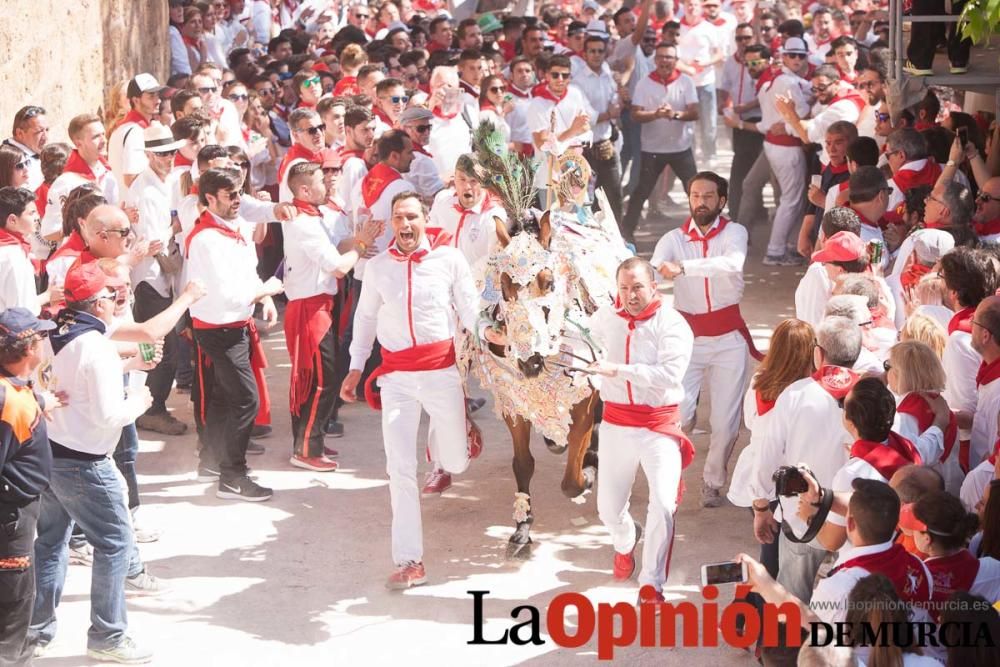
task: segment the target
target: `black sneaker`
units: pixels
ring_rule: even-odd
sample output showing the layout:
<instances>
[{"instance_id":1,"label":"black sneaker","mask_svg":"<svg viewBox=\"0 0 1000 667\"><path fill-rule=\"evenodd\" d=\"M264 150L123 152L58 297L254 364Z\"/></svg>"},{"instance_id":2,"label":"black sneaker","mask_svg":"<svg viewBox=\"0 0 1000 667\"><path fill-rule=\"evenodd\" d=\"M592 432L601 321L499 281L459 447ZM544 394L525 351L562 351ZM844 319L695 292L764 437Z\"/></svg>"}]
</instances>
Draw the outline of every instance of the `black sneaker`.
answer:
<instances>
[{"instance_id":1,"label":"black sneaker","mask_svg":"<svg viewBox=\"0 0 1000 667\"><path fill-rule=\"evenodd\" d=\"M221 473L218 466L204 465L199 465L197 472L197 481L202 482L213 482L219 479Z\"/></svg>"},{"instance_id":2,"label":"black sneaker","mask_svg":"<svg viewBox=\"0 0 1000 667\"><path fill-rule=\"evenodd\" d=\"M220 479L218 489L216 494L218 498L256 502L266 501L271 498L273 494L272 489L260 486L252 479L248 476L244 476L226 480Z\"/></svg>"},{"instance_id":3,"label":"black sneaker","mask_svg":"<svg viewBox=\"0 0 1000 667\"><path fill-rule=\"evenodd\" d=\"M324 431L327 436L334 438L340 438L344 436L344 428L343 424L335 420L329 420Z\"/></svg>"},{"instance_id":4,"label":"black sneaker","mask_svg":"<svg viewBox=\"0 0 1000 667\"><path fill-rule=\"evenodd\" d=\"M259 455L265 453L265 447L259 443L253 440L250 440L247 447L246 454L251 455Z\"/></svg>"},{"instance_id":5,"label":"black sneaker","mask_svg":"<svg viewBox=\"0 0 1000 667\"><path fill-rule=\"evenodd\" d=\"M252 437L263 438L270 436L272 433L273 428L269 425L255 425L252 430L251 435Z\"/></svg>"}]
</instances>

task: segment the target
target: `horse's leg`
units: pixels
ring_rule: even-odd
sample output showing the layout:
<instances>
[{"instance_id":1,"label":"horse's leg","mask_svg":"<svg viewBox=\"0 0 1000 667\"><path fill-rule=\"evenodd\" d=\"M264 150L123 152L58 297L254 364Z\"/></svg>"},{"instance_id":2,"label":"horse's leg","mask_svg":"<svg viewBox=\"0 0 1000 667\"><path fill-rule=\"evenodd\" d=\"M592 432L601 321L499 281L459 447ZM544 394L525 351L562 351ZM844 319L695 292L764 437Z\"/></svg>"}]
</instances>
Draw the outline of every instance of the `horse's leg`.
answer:
<instances>
[{"instance_id":1,"label":"horse's leg","mask_svg":"<svg viewBox=\"0 0 1000 667\"><path fill-rule=\"evenodd\" d=\"M517 485L517 494L515 498L515 531L509 539L507 557L526 557L530 552L530 526L533 520L530 502L530 482L534 473L535 462L530 450L531 427L529 422L519 417L506 417L505 420L512 439L514 454L512 465Z\"/></svg>"},{"instance_id":2,"label":"horse's leg","mask_svg":"<svg viewBox=\"0 0 1000 667\"><path fill-rule=\"evenodd\" d=\"M596 469L589 467L584 468L584 460L590 445L596 406L599 401L597 391L574 405L571 412L572 418L571 426L568 438L569 447L564 475L561 486L563 492L567 497L574 498L580 495L592 486L596 475Z\"/></svg>"}]
</instances>

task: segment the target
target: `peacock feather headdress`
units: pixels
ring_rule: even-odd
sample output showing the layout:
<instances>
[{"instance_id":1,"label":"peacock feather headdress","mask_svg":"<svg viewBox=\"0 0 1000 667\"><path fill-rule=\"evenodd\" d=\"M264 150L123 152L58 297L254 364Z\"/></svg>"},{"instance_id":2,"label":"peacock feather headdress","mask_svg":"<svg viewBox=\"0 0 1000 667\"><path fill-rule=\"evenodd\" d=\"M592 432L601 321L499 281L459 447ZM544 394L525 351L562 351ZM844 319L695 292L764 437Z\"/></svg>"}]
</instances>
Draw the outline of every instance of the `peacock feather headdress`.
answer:
<instances>
[{"instance_id":1,"label":"peacock feather headdress","mask_svg":"<svg viewBox=\"0 0 1000 667\"><path fill-rule=\"evenodd\" d=\"M513 226L512 231L517 232L533 219L529 210L534 202L536 191L534 185L535 167L530 160L518 154L508 150L503 135L491 121L482 121L473 133L472 141L478 164L477 169L480 182L501 201Z\"/></svg>"}]
</instances>

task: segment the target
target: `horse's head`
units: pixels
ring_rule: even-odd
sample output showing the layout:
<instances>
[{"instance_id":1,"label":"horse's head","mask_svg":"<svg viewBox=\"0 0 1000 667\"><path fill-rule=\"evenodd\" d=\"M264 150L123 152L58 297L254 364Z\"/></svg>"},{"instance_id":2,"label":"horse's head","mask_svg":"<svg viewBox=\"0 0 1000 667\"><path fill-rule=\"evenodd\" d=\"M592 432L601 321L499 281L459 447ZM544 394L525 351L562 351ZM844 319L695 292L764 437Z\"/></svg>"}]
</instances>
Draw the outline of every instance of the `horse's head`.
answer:
<instances>
[{"instance_id":1,"label":"horse's head","mask_svg":"<svg viewBox=\"0 0 1000 667\"><path fill-rule=\"evenodd\" d=\"M517 224L512 236L503 220L495 218L499 249L490 257L489 264L494 276L498 280L502 297L499 301L496 315L506 333L508 344L506 353L515 359L520 370L526 377L537 377L544 368L544 358L558 352L559 338L563 324L565 289L559 279L555 254L550 251L552 231L547 211L537 223L537 235L529 225Z\"/></svg>"}]
</instances>

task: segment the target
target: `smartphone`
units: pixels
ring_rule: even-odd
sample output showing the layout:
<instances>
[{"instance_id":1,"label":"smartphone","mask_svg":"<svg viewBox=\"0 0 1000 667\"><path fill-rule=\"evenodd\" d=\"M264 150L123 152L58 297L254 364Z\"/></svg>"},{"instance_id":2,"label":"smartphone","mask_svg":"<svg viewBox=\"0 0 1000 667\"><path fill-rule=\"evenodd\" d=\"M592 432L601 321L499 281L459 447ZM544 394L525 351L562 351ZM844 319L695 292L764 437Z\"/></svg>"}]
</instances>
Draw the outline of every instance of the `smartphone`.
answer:
<instances>
[{"instance_id":1,"label":"smartphone","mask_svg":"<svg viewBox=\"0 0 1000 667\"><path fill-rule=\"evenodd\" d=\"M817 188L821 188L822 180L822 174L815 174L811 176L811 185Z\"/></svg>"},{"instance_id":2,"label":"smartphone","mask_svg":"<svg viewBox=\"0 0 1000 667\"><path fill-rule=\"evenodd\" d=\"M736 583L742 583L747 581L748 575L747 565L744 563L733 561L719 563L705 564L701 565L701 580L702 586Z\"/></svg>"},{"instance_id":3,"label":"smartphone","mask_svg":"<svg viewBox=\"0 0 1000 667\"><path fill-rule=\"evenodd\" d=\"M959 127L956 131L958 137L961 145L964 150L968 141L968 131L966 127Z\"/></svg>"}]
</instances>

